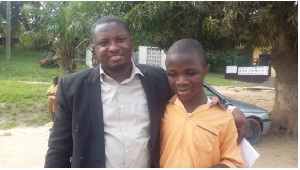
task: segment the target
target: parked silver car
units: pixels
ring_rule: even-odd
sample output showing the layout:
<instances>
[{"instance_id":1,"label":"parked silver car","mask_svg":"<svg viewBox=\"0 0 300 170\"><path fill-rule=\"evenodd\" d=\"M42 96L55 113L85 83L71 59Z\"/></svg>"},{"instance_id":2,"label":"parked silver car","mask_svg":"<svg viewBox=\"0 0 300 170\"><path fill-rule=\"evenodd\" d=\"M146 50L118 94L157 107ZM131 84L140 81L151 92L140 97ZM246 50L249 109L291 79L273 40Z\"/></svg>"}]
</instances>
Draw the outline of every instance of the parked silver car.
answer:
<instances>
[{"instance_id":1,"label":"parked silver car","mask_svg":"<svg viewBox=\"0 0 300 170\"><path fill-rule=\"evenodd\" d=\"M232 105L237 107L242 111L249 122L251 126L250 131L246 138L252 145L256 144L259 140L261 136L267 134L271 124L271 122L268 111L259 107L240 101L232 99L227 98L221 94L212 87L206 83L204 83L203 86L205 90L206 95L209 97L214 97L214 96L218 97L221 104L226 105Z\"/></svg>"}]
</instances>

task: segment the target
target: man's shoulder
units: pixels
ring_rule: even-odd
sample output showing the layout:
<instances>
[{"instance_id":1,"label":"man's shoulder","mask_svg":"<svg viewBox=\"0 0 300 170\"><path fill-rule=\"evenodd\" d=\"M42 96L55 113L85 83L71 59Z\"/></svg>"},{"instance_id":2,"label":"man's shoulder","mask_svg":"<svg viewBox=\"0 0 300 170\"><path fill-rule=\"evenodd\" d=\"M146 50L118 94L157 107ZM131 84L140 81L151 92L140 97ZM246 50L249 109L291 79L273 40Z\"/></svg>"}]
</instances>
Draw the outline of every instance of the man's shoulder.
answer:
<instances>
[{"instance_id":1,"label":"man's shoulder","mask_svg":"<svg viewBox=\"0 0 300 170\"><path fill-rule=\"evenodd\" d=\"M65 75L61 78L69 79L82 77L86 77L90 75L90 73L95 69L93 68L88 68L90 69L86 69L75 72L68 74Z\"/></svg>"},{"instance_id":2,"label":"man's shoulder","mask_svg":"<svg viewBox=\"0 0 300 170\"><path fill-rule=\"evenodd\" d=\"M93 73L94 72L96 72L98 67L94 68L91 68L83 70L82 70L72 73L62 76L62 78L61 78L63 83L67 83L78 84L83 83L84 79L88 79Z\"/></svg>"},{"instance_id":3,"label":"man's shoulder","mask_svg":"<svg viewBox=\"0 0 300 170\"><path fill-rule=\"evenodd\" d=\"M152 66L144 64L136 64L136 66L140 69L143 74L149 72L153 74L164 75L166 75L165 70L163 68L156 66Z\"/></svg>"}]
</instances>

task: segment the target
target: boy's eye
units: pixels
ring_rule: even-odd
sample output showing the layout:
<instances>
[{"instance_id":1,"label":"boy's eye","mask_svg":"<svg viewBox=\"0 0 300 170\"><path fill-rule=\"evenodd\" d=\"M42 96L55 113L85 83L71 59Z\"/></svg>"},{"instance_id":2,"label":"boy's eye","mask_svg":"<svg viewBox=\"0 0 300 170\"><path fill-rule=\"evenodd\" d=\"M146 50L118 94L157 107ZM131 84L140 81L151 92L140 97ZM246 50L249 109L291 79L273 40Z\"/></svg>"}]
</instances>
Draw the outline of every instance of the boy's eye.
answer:
<instances>
[{"instance_id":1,"label":"boy's eye","mask_svg":"<svg viewBox=\"0 0 300 170\"><path fill-rule=\"evenodd\" d=\"M176 77L176 74L174 73L167 73L167 76L172 78Z\"/></svg>"}]
</instances>

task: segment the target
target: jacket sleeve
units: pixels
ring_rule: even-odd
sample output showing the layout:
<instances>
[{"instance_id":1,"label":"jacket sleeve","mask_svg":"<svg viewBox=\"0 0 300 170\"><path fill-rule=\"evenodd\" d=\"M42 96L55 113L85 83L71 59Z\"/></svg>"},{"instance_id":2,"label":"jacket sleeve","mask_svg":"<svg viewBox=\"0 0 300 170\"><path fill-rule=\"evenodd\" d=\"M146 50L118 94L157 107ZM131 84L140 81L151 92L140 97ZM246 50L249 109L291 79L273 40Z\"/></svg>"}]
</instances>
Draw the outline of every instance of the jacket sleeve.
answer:
<instances>
[{"instance_id":1,"label":"jacket sleeve","mask_svg":"<svg viewBox=\"0 0 300 170\"><path fill-rule=\"evenodd\" d=\"M55 118L53 126L50 135L48 143L48 150L46 154L44 168L49 168L70 167L70 161L72 154L72 148L73 144L72 137L72 113L70 107L70 103L67 102L66 97L64 93L64 89L63 78L59 79L57 94L56 92L56 98L57 106Z\"/></svg>"}]
</instances>

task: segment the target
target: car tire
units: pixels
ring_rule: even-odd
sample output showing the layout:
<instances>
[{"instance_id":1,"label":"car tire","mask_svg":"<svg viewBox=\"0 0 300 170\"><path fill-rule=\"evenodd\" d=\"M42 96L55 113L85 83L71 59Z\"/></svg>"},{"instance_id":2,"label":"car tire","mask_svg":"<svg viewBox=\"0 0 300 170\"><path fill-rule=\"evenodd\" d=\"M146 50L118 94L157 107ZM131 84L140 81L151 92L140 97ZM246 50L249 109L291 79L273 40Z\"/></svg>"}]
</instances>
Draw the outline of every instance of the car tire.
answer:
<instances>
[{"instance_id":1,"label":"car tire","mask_svg":"<svg viewBox=\"0 0 300 170\"><path fill-rule=\"evenodd\" d=\"M248 118L247 120L249 121L250 125L250 131L248 135L247 134L246 138L251 145L255 145L257 143L261 136L261 132L262 133L260 124L256 119L252 118Z\"/></svg>"}]
</instances>

